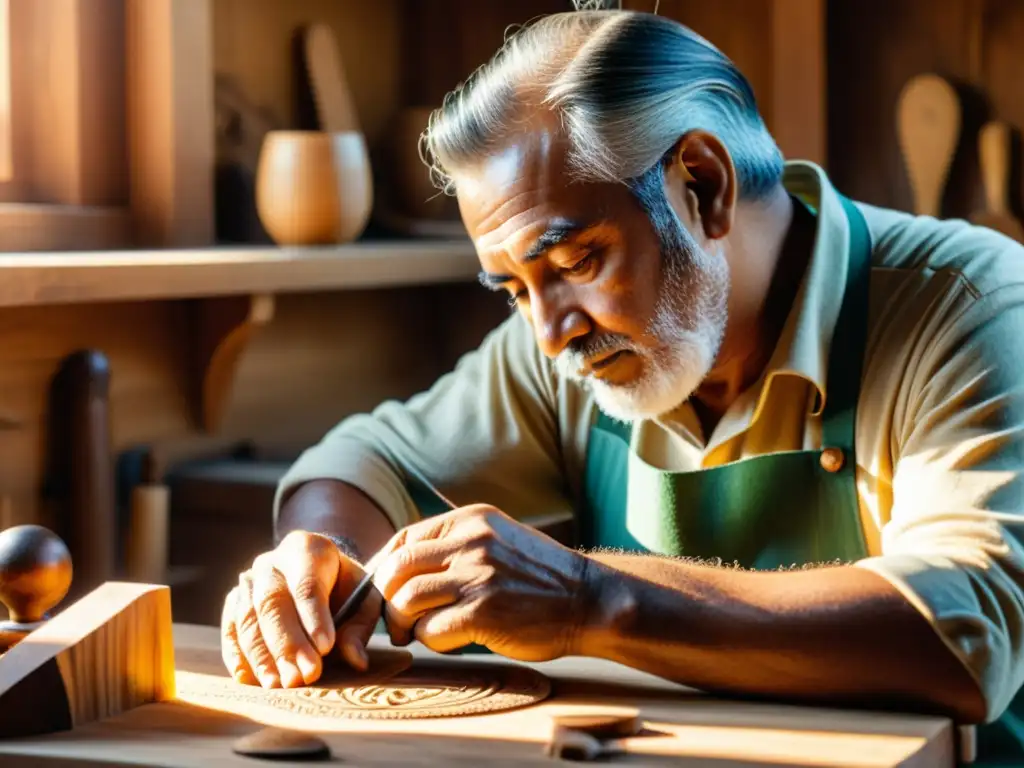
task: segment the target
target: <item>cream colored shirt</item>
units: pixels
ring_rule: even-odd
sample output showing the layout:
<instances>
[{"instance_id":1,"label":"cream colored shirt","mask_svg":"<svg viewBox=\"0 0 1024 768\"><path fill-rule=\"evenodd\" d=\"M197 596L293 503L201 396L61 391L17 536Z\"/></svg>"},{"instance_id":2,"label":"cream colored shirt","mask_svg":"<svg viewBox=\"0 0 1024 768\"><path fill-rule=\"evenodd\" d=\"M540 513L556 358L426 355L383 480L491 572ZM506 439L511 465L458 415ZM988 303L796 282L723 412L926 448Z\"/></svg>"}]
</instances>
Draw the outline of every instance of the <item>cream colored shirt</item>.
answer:
<instances>
[{"instance_id":1,"label":"cream colored shirt","mask_svg":"<svg viewBox=\"0 0 1024 768\"><path fill-rule=\"evenodd\" d=\"M860 204L873 240L869 327L856 427L858 499L870 556L856 564L885 576L925 616L981 684L991 721L1001 715L1024 679L1024 438L1024 248L1003 236L958 220L940 221ZM400 528L418 517L404 484L403 466L412 465L458 504L488 502L519 518L570 511L581 487L589 431L596 405L584 386L561 379L537 347L527 322L513 315L433 387L404 403L385 402L372 413L346 419L300 457L279 486L278 503L299 484L315 478L337 478L363 489ZM835 190L817 165L787 163L785 186L818 212L818 233L810 267L766 374L737 401L707 439L688 403L664 418L635 425L632 449L649 463L669 470L689 470L774 451L818 447L821 399L829 396L825 379L830 341L845 283L848 225Z\"/></svg>"}]
</instances>

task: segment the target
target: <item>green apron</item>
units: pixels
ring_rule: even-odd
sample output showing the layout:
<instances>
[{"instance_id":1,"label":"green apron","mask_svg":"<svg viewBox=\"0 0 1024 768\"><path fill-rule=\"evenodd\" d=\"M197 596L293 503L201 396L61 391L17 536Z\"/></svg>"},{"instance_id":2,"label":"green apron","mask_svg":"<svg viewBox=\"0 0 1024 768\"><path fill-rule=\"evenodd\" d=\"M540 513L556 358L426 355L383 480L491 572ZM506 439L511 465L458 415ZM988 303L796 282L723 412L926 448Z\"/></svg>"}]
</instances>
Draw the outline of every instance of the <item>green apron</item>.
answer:
<instances>
[{"instance_id":1,"label":"green apron","mask_svg":"<svg viewBox=\"0 0 1024 768\"><path fill-rule=\"evenodd\" d=\"M576 511L577 543L586 549L603 548L710 559L761 570L834 561L851 562L868 555L861 524L855 478L855 423L866 335L871 253L870 236L862 215L849 200L840 197L850 225L849 265L844 297L831 346L827 373L828 393L822 415L822 448L772 453L697 471L675 472L656 469L630 451L631 427L599 412L589 434L582 501ZM1020 697L998 723L978 729L978 765L1024 765L1024 727L1013 711L1024 711L1024 697ZM413 485L410 490L423 515L437 514L448 509L429 490ZM461 652L487 652L485 648L470 645Z\"/></svg>"},{"instance_id":2,"label":"green apron","mask_svg":"<svg viewBox=\"0 0 1024 768\"><path fill-rule=\"evenodd\" d=\"M773 569L797 564L855 560L868 555L861 527L855 478L855 418L865 340L871 253L870 237L862 216L849 200L842 199L850 222L851 239L847 283L828 362L828 394L822 416L822 449L778 452L696 471L674 472L654 468L629 450L631 427L599 412L589 436L582 507L577 518L580 544L587 548L602 547L665 555L716 559L753 569Z\"/></svg>"},{"instance_id":3,"label":"green apron","mask_svg":"<svg viewBox=\"0 0 1024 768\"><path fill-rule=\"evenodd\" d=\"M579 544L585 548L605 548L716 560L758 570L836 561L851 562L868 555L861 524L855 477L855 425L866 332L871 253L870 235L861 214L848 199L841 198L851 229L846 289L830 351L828 369L828 394L822 414L821 449L777 452L696 471L672 472L655 468L630 451L631 427L600 412L589 434L582 504L576 515ZM976 766L1024 766L1024 721L1013 712L1024 712L1024 694L1019 694L1008 712L998 722L977 729L978 751Z\"/></svg>"}]
</instances>

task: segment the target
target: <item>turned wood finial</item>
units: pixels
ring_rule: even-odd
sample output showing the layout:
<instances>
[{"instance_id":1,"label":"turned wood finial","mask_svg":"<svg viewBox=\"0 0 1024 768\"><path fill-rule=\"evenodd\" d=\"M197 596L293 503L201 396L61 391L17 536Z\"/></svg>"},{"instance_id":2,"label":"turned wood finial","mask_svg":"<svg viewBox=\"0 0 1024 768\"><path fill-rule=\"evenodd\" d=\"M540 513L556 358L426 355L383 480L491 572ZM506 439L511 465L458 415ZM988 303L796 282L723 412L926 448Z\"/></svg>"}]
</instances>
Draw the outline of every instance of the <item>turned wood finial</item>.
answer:
<instances>
[{"instance_id":1,"label":"turned wood finial","mask_svg":"<svg viewBox=\"0 0 1024 768\"><path fill-rule=\"evenodd\" d=\"M72 579L72 566L70 553L63 540L46 528L36 525L19 525L0 532L0 602L7 606L11 618L5 628L9 630L22 628L29 631L46 618L48 613L67 595Z\"/></svg>"}]
</instances>

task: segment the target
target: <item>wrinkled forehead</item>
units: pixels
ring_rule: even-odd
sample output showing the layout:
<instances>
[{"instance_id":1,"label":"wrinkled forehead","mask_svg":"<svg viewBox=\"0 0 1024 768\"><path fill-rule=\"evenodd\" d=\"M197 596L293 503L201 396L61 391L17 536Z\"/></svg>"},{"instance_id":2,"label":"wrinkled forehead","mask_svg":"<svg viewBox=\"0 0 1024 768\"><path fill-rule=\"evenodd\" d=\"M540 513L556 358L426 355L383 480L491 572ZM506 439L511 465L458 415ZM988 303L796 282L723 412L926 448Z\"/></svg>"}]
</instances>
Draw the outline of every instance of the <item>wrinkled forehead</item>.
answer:
<instances>
[{"instance_id":1,"label":"wrinkled forehead","mask_svg":"<svg viewBox=\"0 0 1024 768\"><path fill-rule=\"evenodd\" d=\"M567 161L568 149L565 139L545 125L518 132L504 140L484 157L460 169L453 174L460 209L471 236L493 229L497 220L510 218L514 212L570 196Z\"/></svg>"},{"instance_id":2,"label":"wrinkled forehead","mask_svg":"<svg viewBox=\"0 0 1024 768\"><path fill-rule=\"evenodd\" d=\"M511 137L487 156L453 173L461 213L469 234L481 254L496 250L514 253L529 246L531 239L558 222L572 222L582 225L599 221L618 220L624 215L623 205L630 196L622 185L586 182L573 178L568 161L568 144L559 132L544 125Z\"/></svg>"}]
</instances>

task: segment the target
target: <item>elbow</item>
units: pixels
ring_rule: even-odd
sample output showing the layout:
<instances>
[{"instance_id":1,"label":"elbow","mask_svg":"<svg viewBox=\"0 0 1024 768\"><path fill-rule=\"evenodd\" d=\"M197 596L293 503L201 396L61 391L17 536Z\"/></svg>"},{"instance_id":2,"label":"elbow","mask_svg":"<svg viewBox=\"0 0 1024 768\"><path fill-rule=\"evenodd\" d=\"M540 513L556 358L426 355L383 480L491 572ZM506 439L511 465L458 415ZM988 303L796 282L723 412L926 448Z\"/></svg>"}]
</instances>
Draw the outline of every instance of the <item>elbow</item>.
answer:
<instances>
[{"instance_id":1,"label":"elbow","mask_svg":"<svg viewBox=\"0 0 1024 768\"><path fill-rule=\"evenodd\" d=\"M932 633L913 634L914 639L905 641L903 653L918 664L913 687L930 710L951 718L961 725L984 725L998 720L1012 703L1024 679L1024 569L977 547L968 559L966 545L955 553L894 554L861 562L890 581L923 618Z\"/></svg>"},{"instance_id":2,"label":"elbow","mask_svg":"<svg viewBox=\"0 0 1024 768\"><path fill-rule=\"evenodd\" d=\"M960 725L982 725L999 719L1009 706L1020 688L1020 672L1024 658L1020 649L1013 646L1007 632L989 625L981 643L977 630L943 633L947 648L947 664L941 665L934 676L929 697L944 713Z\"/></svg>"},{"instance_id":3,"label":"elbow","mask_svg":"<svg viewBox=\"0 0 1024 768\"><path fill-rule=\"evenodd\" d=\"M944 690L934 698L942 713L959 725L981 725L989 720L992 698L983 688L972 679L965 681L946 685Z\"/></svg>"}]
</instances>

